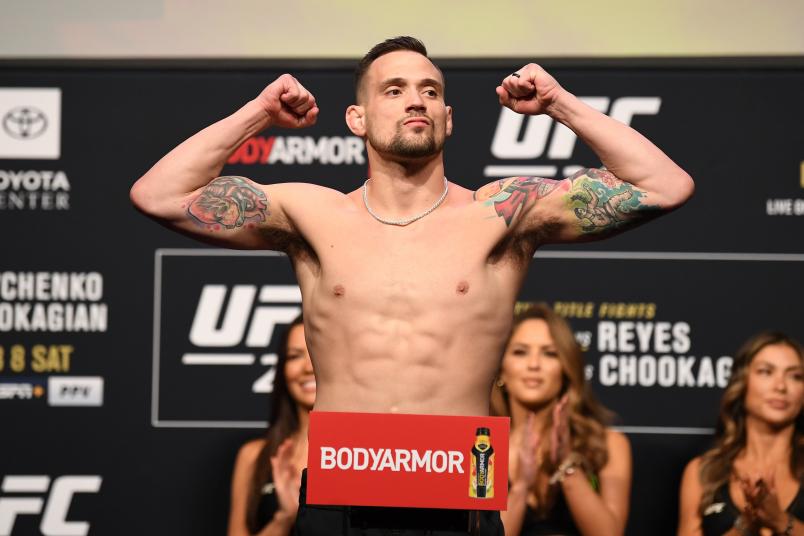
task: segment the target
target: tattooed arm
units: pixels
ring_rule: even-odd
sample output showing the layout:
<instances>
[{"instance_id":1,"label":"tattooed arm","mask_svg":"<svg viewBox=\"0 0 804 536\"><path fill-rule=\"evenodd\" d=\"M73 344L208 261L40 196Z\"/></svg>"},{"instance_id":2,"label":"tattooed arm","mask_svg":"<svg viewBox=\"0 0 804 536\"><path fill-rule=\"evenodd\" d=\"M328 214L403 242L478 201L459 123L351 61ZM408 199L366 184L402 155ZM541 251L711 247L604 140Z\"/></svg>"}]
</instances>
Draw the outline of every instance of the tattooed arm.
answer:
<instances>
[{"instance_id":1,"label":"tattooed arm","mask_svg":"<svg viewBox=\"0 0 804 536\"><path fill-rule=\"evenodd\" d=\"M688 200L694 189L692 179L656 146L633 129L593 109L562 88L555 79L537 65L529 64L505 79L496 90L501 103L516 112L536 115L544 113L568 127L593 149L604 165L605 169L584 169L564 181L518 177L497 186L500 191L487 198L504 210L506 223L510 227L516 224L522 230L540 230L544 241L594 240L623 230L678 207Z\"/></svg>"},{"instance_id":2,"label":"tattooed arm","mask_svg":"<svg viewBox=\"0 0 804 536\"><path fill-rule=\"evenodd\" d=\"M584 168L565 180L558 180L536 177L512 177L487 184L475 193L475 199L492 208L495 215L501 218L512 231L522 234L533 234L538 243L594 240L608 236L639 224L661 214L667 209L646 203L647 192L619 179L605 169Z\"/></svg>"},{"instance_id":3,"label":"tattooed arm","mask_svg":"<svg viewBox=\"0 0 804 536\"><path fill-rule=\"evenodd\" d=\"M177 230L215 244L238 248L282 248L280 237L294 231L285 210L287 203L302 185L281 185L263 186L242 177L218 177L228 157L247 139L269 126L306 127L315 123L318 111L314 97L291 75L282 75L253 100L231 115L199 132L168 153L133 185L130 198L136 207L149 216Z\"/></svg>"}]
</instances>

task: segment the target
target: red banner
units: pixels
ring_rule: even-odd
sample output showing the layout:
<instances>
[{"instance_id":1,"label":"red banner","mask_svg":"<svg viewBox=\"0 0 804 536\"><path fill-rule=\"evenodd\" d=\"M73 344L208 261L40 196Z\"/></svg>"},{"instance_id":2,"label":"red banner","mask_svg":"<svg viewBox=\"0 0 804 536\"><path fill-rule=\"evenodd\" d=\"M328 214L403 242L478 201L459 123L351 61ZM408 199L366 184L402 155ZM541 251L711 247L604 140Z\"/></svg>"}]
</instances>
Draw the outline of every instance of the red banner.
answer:
<instances>
[{"instance_id":1,"label":"red banner","mask_svg":"<svg viewBox=\"0 0 804 536\"><path fill-rule=\"evenodd\" d=\"M478 510L505 510L507 502L508 448L509 419L499 417L450 416L323 412L313 412L310 416L307 503L312 504L465 509Z\"/></svg>"}]
</instances>

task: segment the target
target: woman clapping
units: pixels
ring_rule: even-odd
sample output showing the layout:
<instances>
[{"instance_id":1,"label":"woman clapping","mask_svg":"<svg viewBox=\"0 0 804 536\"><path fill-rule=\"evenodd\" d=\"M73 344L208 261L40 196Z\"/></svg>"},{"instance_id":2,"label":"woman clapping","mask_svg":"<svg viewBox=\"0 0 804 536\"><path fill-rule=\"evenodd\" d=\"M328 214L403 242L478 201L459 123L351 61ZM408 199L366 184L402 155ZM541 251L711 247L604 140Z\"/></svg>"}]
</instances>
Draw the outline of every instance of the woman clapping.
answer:
<instances>
[{"instance_id":1,"label":"woman clapping","mask_svg":"<svg viewBox=\"0 0 804 536\"><path fill-rule=\"evenodd\" d=\"M749 339L736 354L729 382L723 394L719 421L713 448L687 465L681 484L679 535L727 535L734 536L757 535L804 535L804 495L800 484L804 476L804 418L801 413L804 400L804 369L802 365L803 352L801 345L785 334L777 332L763 332Z\"/></svg>"},{"instance_id":2,"label":"woman clapping","mask_svg":"<svg viewBox=\"0 0 804 536\"><path fill-rule=\"evenodd\" d=\"M534 304L525 308L515 316L512 332L506 346L496 387L496 413L511 416L510 463L508 510L501 513L507 536L556 535L610 536L623 534L626 525L631 479L631 457L629 443L625 436L605 426L608 413L594 398L585 380L582 353L568 324L545 304Z\"/></svg>"}]
</instances>

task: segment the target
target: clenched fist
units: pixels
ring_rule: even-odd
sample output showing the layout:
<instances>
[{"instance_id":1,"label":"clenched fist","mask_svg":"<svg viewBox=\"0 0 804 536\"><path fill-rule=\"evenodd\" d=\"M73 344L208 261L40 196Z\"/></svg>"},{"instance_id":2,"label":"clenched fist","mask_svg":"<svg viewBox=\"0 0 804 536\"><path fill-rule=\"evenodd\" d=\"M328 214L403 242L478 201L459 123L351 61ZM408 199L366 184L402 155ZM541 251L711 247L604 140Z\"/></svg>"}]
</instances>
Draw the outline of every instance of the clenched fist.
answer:
<instances>
[{"instance_id":1,"label":"clenched fist","mask_svg":"<svg viewBox=\"0 0 804 536\"><path fill-rule=\"evenodd\" d=\"M256 100L265 110L269 114L271 126L291 128L301 128L315 125L319 111L314 96L295 78L288 74L283 74L262 91Z\"/></svg>"},{"instance_id":2,"label":"clenched fist","mask_svg":"<svg viewBox=\"0 0 804 536\"><path fill-rule=\"evenodd\" d=\"M550 107L564 90L553 77L537 64L530 63L502 80L502 84L496 88L500 103L518 113L531 115L550 114Z\"/></svg>"}]
</instances>

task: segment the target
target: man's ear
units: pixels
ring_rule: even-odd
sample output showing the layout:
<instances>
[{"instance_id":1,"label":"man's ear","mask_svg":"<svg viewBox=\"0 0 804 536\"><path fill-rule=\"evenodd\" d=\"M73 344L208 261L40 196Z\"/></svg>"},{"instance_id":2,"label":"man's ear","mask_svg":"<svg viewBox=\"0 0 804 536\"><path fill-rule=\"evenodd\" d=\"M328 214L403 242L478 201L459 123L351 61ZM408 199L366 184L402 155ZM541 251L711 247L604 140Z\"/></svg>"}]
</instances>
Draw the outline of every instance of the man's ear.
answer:
<instances>
[{"instance_id":1,"label":"man's ear","mask_svg":"<svg viewBox=\"0 0 804 536\"><path fill-rule=\"evenodd\" d=\"M451 106L446 106L447 115L446 130L446 136L450 136L452 132L453 124L452 118L453 114L453 111Z\"/></svg>"},{"instance_id":2,"label":"man's ear","mask_svg":"<svg viewBox=\"0 0 804 536\"><path fill-rule=\"evenodd\" d=\"M366 132L365 123L365 110L363 106L357 105L351 105L346 109L345 119L348 126L352 133L359 137L365 137Z\"/></svg>"}]
</instances>

